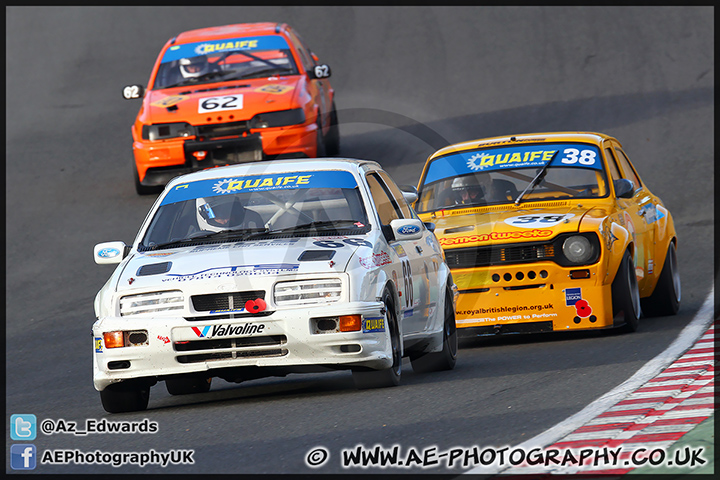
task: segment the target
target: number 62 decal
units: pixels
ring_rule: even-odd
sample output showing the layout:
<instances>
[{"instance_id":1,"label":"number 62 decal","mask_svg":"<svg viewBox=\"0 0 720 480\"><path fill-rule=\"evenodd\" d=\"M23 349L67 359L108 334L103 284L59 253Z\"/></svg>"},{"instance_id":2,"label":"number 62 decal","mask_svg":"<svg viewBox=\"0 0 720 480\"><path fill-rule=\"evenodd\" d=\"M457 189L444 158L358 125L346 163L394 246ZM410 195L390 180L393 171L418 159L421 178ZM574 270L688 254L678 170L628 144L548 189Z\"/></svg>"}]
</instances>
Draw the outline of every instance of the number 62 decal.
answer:
<instances>
[{"instance_id":1,"label":"number 62 decal","mask_svg":"<svg viewBox=\"0 0 720 480\"><path fill-rule=\"evenodd\" d=\"M220 111L234 110L243 109L243 95L228 95L226 96L200 98L198 105L198 113L212 113Z\"/></svg>"}]
</instances>

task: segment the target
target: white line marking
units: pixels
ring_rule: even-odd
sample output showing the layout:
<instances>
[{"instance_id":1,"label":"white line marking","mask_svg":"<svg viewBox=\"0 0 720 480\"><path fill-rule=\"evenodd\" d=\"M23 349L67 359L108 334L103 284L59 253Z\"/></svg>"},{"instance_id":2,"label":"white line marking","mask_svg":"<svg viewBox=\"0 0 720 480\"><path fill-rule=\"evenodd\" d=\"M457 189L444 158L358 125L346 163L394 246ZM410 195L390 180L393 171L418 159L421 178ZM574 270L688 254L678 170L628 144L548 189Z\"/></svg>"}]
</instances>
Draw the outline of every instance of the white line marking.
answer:
<instances>
[{"instance_id":1,"label":"white line marking","mask_svg":"<svg viewBox=\"0 0 720 480\"><path fill-rule=\"evenodd\" d=\"M556 442L597 416L629 395L650 379L656 376L675 361L686 351L692 347L696 341L704 335L713 320L714 298L714 287L709 293L704 303L693 319L682 331L669 347L648 362L626 381L597 399L580 411L542 433L518 445L513 448L523 448L527 451L535 447L543 448ZM494 475L508 469L508 466L485 466L481 465L462 473L466 474L475 474Z\"/></svg>"}]
</instances>

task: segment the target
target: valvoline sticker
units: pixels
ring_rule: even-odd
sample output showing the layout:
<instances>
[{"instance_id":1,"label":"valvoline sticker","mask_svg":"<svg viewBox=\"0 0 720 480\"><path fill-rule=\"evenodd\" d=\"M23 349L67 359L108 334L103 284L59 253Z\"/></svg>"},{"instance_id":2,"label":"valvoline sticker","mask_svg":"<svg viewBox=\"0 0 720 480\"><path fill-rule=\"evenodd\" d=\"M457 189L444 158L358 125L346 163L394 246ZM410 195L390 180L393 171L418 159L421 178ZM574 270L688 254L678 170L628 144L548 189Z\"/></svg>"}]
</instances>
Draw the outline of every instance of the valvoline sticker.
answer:
<instances>
[{"instance_id":1,"label":"valvoline sticker","mask_svg":"<svg viewBox=\"0 0 720 480\"><path fill-rule=\"evenodd\" d=\"M291 172L274 174L229 177L204 180L175 185L162 200L161 205L165 205L197 198L219 196L247 192L266 191L305 188L355 188L357 183L352 173L345 171L311 171L307 172Z\"/></svg>"}]
</instances>

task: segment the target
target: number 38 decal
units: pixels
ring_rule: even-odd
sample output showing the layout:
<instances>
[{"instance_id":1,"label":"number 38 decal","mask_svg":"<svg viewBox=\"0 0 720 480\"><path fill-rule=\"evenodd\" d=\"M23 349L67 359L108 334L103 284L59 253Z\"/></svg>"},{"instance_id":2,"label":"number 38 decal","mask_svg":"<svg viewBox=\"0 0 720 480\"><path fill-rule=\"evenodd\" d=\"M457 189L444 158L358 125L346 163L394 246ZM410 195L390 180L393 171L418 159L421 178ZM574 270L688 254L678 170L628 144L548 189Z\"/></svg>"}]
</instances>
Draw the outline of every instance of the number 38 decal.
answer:
<instances>
[{"instance_id":1,"label":"number 38 decal","mask_svg":"<svg viewBox=\"0 0 720 480\"><path fill-rule=\"evenodd\" d=\"M566 219L572 218L575 214L546 214L542 215L525 215L512 217L505 220L505 223L512 226L526 228L545 228L554 226Z\"/></svg>"},{"instance_id":2,"label":"number 38 decal","mask_svg":"<svg viewBox=\"0 0 720 480\"><path fill-rule=\"evenodd\" d=\"M228 96L210 97L200 99L198 106L198 113L212 113L220 111L234 110L243 109L243 95L226 95Z\"/></svg>"},{"instance_id":3,"label":"number 38 decal","mask_svg":"<svg viewBox=\"0 0 720 480\"><path fill-rule=\"evenodd\" d=\"M593 150L587 149L580 150L573 148L569 148L562 151L565 155L560 161L564 164L570 165L578 163L581 165L587 166L594 165L596 160L597 153Z\"/></svg>"}]
</instances>

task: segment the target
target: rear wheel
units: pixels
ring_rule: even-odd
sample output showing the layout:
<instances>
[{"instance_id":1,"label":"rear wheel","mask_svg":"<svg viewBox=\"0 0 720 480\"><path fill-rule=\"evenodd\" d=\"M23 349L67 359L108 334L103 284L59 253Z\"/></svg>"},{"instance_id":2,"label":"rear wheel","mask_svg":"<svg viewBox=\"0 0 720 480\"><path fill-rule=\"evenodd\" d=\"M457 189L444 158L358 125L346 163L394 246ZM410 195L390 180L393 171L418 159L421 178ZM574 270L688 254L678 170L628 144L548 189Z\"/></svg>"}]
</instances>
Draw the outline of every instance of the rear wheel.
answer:
<instances>
[{"instance_id":1,"label":"rear wheel","mask_svg":"<svg viewBox=\"0 0 720 480\"><path fill-rule=\"evenodd\" d=\"M399 385L401 377L402 362L401 341L395 312L389 291L384 293L383 300L386 312L385 317L386 328L389 332L391 344L391 352L393 363L391 367L382 370L364 371L353 371L352 374L355 385L357 389L381 388L395 386Z\"/></svg>"},{"instance_id":2,"label":"rear wheel","mask_svg":"<svg viewBox=\"0 0 720 480\"><path fill-rule=\"evenodd\" d=\"M453 299L451 291L447 289L445 297L443 336L443 349L439 352L421 354L415 357L411 357L412 368L415 372L422 373L449 370L453 369L456 363L458 348L458 341L456 329L455 316L452 300Z\"/></svg>"},{"instance_id":3,"label":"rear wheel","mask_svg":"<svg viewBox=\"0 0 720 480\"><path fill-rule=\"evenodd\" d=\"M147 382L143 382L131 380L109 385L100 392L101 401L104 409L110 413L118 413L136 411L141 411L146 409L149 401L149 394L150 386Z\"/></svg>"},{"instance_id":4,"label":"rear wheel","mask_svg":"<svg viewBox=\"0 0 720 480\"><path fill-rule=\"evenodd\" d=\"M198 376L180 376L165 379L166 388L169 394L174 395L182 395L198 393L205 393L210 390L212 378L211 377L205 378Z\"/></svg>"},{"instance_id":5,"label":"rear wheel","mask_svg":"<svg viewBox=\"0 0 720 480\"><path fill-rule=\"evenodd\" d=\"M680 277L677 265L676 250L674 243L671 242L667 252L664 265L655 288L650 297L643 299L641 303L643 311L649 316L665 316L674 315L678 312L681 298L681 286Z\"/></svg>"},{"instance_id":6,"label":"rear wheel","mask_svg":"<svg viewBox=\"0 0 720 480\"><path fill-rule=\"evenodd\" d=\"M625 253L611 288L612 294L613 316L616 317L622 312L624 320L622 330L628 332L633 332L637 330L639 326L639 319L641 315L641 310L639 292L636 275L633 266L633 262L629 252Z\"/></svg>"}]
</instances>

